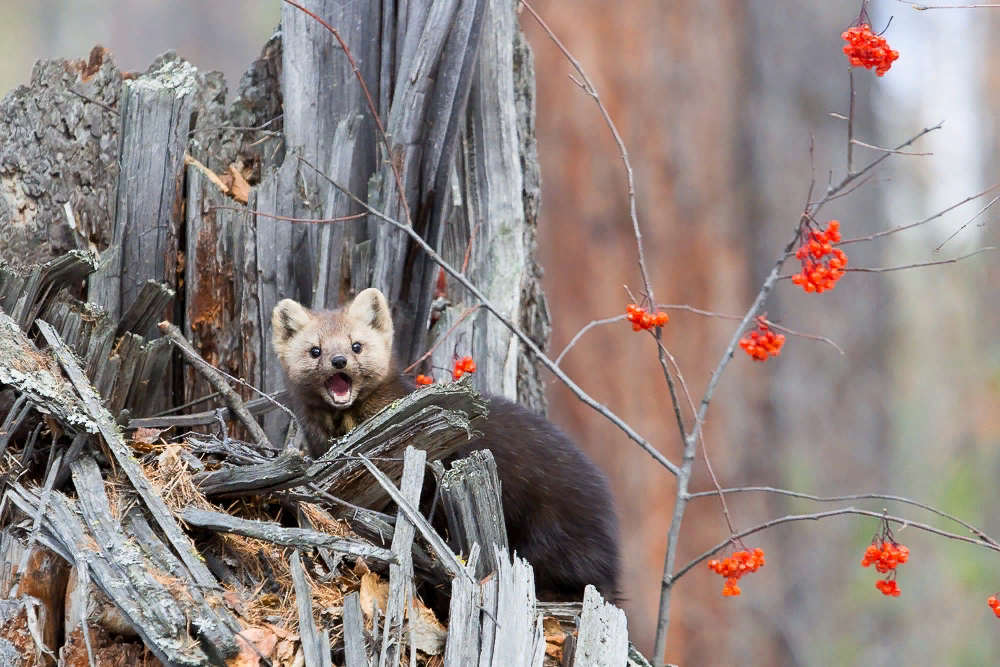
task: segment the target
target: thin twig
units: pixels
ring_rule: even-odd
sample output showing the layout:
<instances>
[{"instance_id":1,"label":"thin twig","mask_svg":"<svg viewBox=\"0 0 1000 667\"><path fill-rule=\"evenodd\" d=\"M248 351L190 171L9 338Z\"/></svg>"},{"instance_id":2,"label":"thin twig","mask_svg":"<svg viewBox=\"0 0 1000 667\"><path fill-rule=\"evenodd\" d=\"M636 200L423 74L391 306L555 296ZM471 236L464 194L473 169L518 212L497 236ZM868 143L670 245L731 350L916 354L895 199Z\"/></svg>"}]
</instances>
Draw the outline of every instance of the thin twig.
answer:
<instances>
[{"instance_id":1,"label":"thin twig","mask_svg":"<svg viewBox=\"0 0 1000 667\"><path fill-rule=\"evenodd\" d=\"M230 410L240 421L257 444L273 449L267 435L246 408L238 394L229 386L222 374L198 354L176 326L164 320L159 325L160 329L214 388L220 393Z\"/></svg>"},{"instance_id":2,"label":"thin twig","mask_svg":"<svg viewBox=\"0 0 1000 667\"><path fill-rule=\"evenodd\" d=\"M971 201L990 193L1000 187L1000 183L996 183L988 188L974 195L968 197L928 217L916 222L896 227L866 236L843 240L837 245L845 245L865 241L870 241L885 236L914 228L925 224L943 216L949 212Z\"/></svg>"},{"instance_id":3,"label":"thin twig","mask_svg":"<svg viewBox=\"0 0 1000 667\"><path fill-rule=\"evenodd\" d=\"M926 5L910 0L896 0L912 6L915 10L924 11L934 9L969 9L1000 8L1000 4L993 3L981 4L953 5Z\"/></svg>"},{"instance_id":4,"label":"thin twig","mask_svg":"<svg viewBox=\"0 0 1000 667\"><path fill-rule=\"evenodd\" d=\"M119 111L112 107L104 103L90 97L71 88L67 88L67 91L85 100L86 101L96 105L115 115L119 115Z\"/></svg>"},{"instance_id":5,"label":"thin twig","mask_svg":"<svg viewBox=\"0 0 1000 667\"><path fill-rule=\"evenodd\" d=\"M324 219L305 219L253 211L254 215L261 217L295 223L299 224L304 223L312 223L317 224L343 222L355 220L361 220L369 214L366 212ZM226 210L246 212L250 210L245 207L237 207L221 205L214 205L208 210Z\"/></svg>"},{"instance_id":6,"label":"thin twig","mask_svg":"<svg viewBox=\"0 0 1000 667\"><path fill-rule=\"evenodd\" d=\"M481 307L479 303L465 310L457 320L424 354L403 371L404 374L408 373L430 356L443 341L449 337L466 318Z\"/></svg>"},{"instance_id":7,"label":"thin twig","mask_svg":"<svg viewBox=\"0 0 1000 667\"><path fill-rule=\"evenodd\" d=\"M994 198L979 211L953 233L942 242L939 246L935 248L934 252L939 252L943 247L947 243L961 232L1000 199L1000 194Z\"/></svg>"},{"instance_id":8,"label":"thin twig","mask_svg":"<svg viewBox=\"0 0 1000 667\"><path fill-rule=\"evenodd\" d=\"M856 267L843 269L849 272L874 273L885 273L903 270L955 263L982 253L996 250L996 247L988 246L958 257L942 260L891 267L878 267L874 268L866 267Z\"/></svg>"},{"instance_id":9,"label":"thin twig","mask_svg":"<svg viewBox=\"0 0 1000 667\"><path fill-rule=\"evenodd\" d=\"M849 108L847 136L847 175L853 174L853 156L854 134L855 106L856 91L853 67L849 67Z\"/></svg>"},{"instance_id":10,"label":"thin twig","mask_svg":"<svg viewBox=\"0 0 1000 667\"><path fill-rule=\"evenodd\" d=\"M625 314L613 317L592 321L579 330L557 357L554 362L557 367L567 353L572 349L583 335L596 326L622 321L626 319Z\"/></svg>"},{"instance_id":11,"label":"thin twig","mask_svg":"<svg viewBox=\"0 0 1000 667\"><path fill-rule=\"evenodd\" d=\"M875 150L898 155L915 156L931 156L934 154L930 152L911 152L885 148L866 143L856 139L851 139L852 144Z\"/></svg>"},{"instance_id":12,"label":"thin twig","mask_svg":"<svg viewBox=\"0 0 1000 667\"><path fill-rule=\"evenodd\" d=\"M670 579L672 583L699 564L724 548L734 540L742 538L781 524L799 521L815 521L826 518L843 515L857 515L886 520L906 527L910 527L944 537L984 547L1000 553L1000 547L995 543L979 540L935 528L926 524L912 521L880 512L865 510L850 507L809 514L795 515L787 515L758 525L731 536L700 555L679 569Z\"/></svg>"},{"instance_id":13,"label":"thin twig","mask_svg":"<svg viewBox=\"0 0 1000 667\"><path fill-rule=\"evenodd\" d=\"M723 489L725 493L742 493L759 492L770 493L824 503L829 502L846 502L860 500L887 500L914 506L960 524L982 540L1000 547L1000 542L992 538L976 527L958 517L921 502L905 497L887 494L870 493L850 494L834 496L820 496L773 487L763 486L752 486ZM715 490L688 494L690 499L715 495Z\"/></svg>"}]
</instances>

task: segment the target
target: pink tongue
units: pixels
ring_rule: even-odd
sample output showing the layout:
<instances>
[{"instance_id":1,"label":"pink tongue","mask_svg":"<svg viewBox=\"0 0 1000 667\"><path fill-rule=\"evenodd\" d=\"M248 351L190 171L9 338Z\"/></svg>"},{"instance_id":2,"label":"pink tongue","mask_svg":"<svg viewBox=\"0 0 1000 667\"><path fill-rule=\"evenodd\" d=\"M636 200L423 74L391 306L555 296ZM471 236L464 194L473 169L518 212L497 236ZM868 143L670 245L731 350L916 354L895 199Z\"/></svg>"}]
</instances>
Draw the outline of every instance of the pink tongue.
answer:
<instances>
[{"instance_id":1,"label":"pink tongue","mask_svg":"<svg viewBox=\"0 0 1000 667\"><path fill-rule=\"evenodd\" d=\"M347 377L342 374L337 374L332 377L329 382L330 391L337 395L346 394L350 388L350 383Z\"/></svg>"}]
</instances>

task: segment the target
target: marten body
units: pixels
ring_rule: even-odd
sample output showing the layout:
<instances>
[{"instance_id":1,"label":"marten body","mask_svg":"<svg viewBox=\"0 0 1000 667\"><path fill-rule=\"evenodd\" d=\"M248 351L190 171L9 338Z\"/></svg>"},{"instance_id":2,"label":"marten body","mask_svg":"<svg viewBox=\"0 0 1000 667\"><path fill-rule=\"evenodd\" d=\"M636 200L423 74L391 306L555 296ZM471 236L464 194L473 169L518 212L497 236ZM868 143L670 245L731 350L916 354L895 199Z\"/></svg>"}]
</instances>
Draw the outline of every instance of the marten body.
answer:
<instances>
[{"instance_id":1,"label":"marten body","mask_svg":"<svg viewBox=\"0 0 1000 667\"><path fill-rule=\"evenodd\" d=\"M540 598L580 597L586 584L593 584L607 599L620 600L618 584L620 564L617 521L607 481L590 459L552 422L517 404L497 396L489 396L489 414L479 437L466 444L445 461L446 465L479 449L490 449L496 462L510 548L533 565ZM329 438L341 436L386 406L416 389L402 373L392 353L392 323L387 303L379 290L367 289L352 302L337 311L308 311L291 299L280 302L273 313L274 346L286 374L292 406L304 430L311 455L318 456L327 450Z\"/></svg>"}]
</instances>

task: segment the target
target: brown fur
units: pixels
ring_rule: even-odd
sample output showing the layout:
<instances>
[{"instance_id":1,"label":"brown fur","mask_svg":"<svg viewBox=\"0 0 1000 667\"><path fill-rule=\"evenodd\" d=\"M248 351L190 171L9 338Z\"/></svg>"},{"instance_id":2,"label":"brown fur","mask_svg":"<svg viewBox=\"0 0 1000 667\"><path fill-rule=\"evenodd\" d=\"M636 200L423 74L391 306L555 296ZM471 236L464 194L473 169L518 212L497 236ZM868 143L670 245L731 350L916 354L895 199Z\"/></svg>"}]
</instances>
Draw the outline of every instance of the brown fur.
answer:
<instances>
[{"instance_id":1,"label":"brown fur","mask_svg":"<svg viewBox=\"0 0 1000 667\"><path fill-rule=\"evenodd\" d=\"M585 584L594 584L607 599L620 600L618 586L620 564L617 521L607 480L590 459L553 423L523 407L499 397L490 397L489 414L481 436L463 446L445 464L479 449L489 449L496 460L510 548L533 564L539 596L550 599L582 595ZM359 294L355 301L336 311L308 311L293 301L284 300L274 309L274 345L287 376L292 405L302 423L312 456L320 456L329 446L329 438L341 436L395 400L415 390L413 385L400 371L392 353L392 323L387 303L379 291L370 288ZM366 344L355 364L348 366L358 392L350 406L336 405L325 385L332 372L331 359L349 348L356 339ZM308 352L314 345L322 348L322 355L316 360Z\"/></svg>"}]
</instances>

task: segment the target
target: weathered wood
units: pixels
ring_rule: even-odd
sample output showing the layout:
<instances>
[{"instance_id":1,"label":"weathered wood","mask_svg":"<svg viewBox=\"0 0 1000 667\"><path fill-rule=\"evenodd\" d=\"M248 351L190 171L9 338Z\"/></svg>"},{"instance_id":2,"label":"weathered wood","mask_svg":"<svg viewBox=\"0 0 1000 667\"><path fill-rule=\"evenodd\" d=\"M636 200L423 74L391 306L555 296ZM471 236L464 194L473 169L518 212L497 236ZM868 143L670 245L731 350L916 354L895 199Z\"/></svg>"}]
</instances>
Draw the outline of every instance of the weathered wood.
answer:
<instances>
[{"instance_id":1,"label":"weathered wood","mask_svg":"<svg viewBox=\"0 0 1000 667\"><path fill-rule=\"evenodd\" d=\"M245 249L243 234L244 226L239 220L240 213L214 207L233 205L233 201L226 196L197 169L189 168L187 172L186 232L186 254L184 286L185 297L184 335L207 363L232 374L241 371L241 338L239 328L239 302L236 290L236 277L244 264L242 254ZM185 378L185 401L210 393L210 383L191 369Z\"/></svg>"},{"instance_id":2,"label":"weathered wood","mask_svg":"<svg viewBox=\"0 0 1000 667\"><path fill-rule=\"evenodd\" d=\"M452 583L449 617L448 637L444 658L444 667L463 667L475 664L480 654L480 622L479 603L480 586L474 576L474 571L469 567L469 573L473 577L457 577Z\"/></svg>"},{"instance_id":3,"label":"weathered wood","mask_svg":"<svg viewBox=\"0 0 1000 667\"><path fill-rule=\"evenodd\" d=\"M629 649L627 622L624 611L605 601L593 586L588 585L585 590L583 607L575 651L574 667L603 667L609 665L625 665Z\"/></svg>"},{"instance_id":4,"label":"weathered wood","mask_svg":"<svg viewBox=\"0 0 1000 667\"><path fill-rule=\"evenodd\" d=\"M186 428L211 424L219 421L220 415L219 410L214 410L185 415L180 415L131 419L127 427L128 429L147 428ZM265 398L256 398L244 403L246 410L255 417L279 408L275 403L282 403L285 399L286 393L282 391ZM232 420L237 417L226 407L221 414L221 418L226 421ZM164 339L164 343L169 344Z\"/></svg>"},{"instance_id":5,"label":"weathered wood","mask_svg":"<svg viewBox=\"0 0 1000 667\"><path fill-rule=\"evenodd\" d=\"M0 664L16 667L41 667L55 663L46 659L45 651L49 651L41 638L41 633L48 630L53 622L47 617L45 608L38 605L38 600L29 596L17 599L0 600Z\"/></svg>"},{"instance_id":6,"label":"weathered wood","mask_svg":"<svg viewBox=\"0 0 1000 667\"><path fill-rule=\"evenodd\" d=\"M148 610L138 601L139 597L131 582L105 558L102 552L94 549L95 538L90 534L78 516L73 502L61 493L55 492L50 501L51 510L45 514L46 533L39 541L54 540L61 543L60 552L80 565L87 567L93 573L95 581L156 656L164 662L195 667L206 667L209 663L204 653L192 643L184 628L171 627L163 623L162 613L154 616L147 615ZM9 485L6 495L20 511L30 515L38 505L38 496L16 483Z\"/></svg>"},{"instance_id":7,"label":"weathered wood","mask_svg":"<svg viewBox=\"0 0 1000 667\"><path fill-rule=\"evenodd\" d=\"M71 388L63 379L51 357L40 352L10 317L0 311L0 384L12 386L29 400L38 411L51 415L67 426L79 430L93 433L97 431L97 426Z\"/></svg>"},{"instance_id":8,"label":"weathered wood","mask_svg":"<svg viewBox=\"0 0 1000 667\"><path fill-rule=\"evenodd\" d=\"M399 560L391 551L373 546L367 543L301 528L285 528L276 523L242 519L221 513L189 507L183 513L183 520L191 525L219 532L233 533L297 549L327 548L342 553L388 563L394 563Z\"/></svg>"},{"instance_id":9,"label":"weathered wood","mask_svg":"<svg viewBox=\"0 0 1000 667\"><path fill-rule=\"evenodd\" d=\"M392 544L392 550L399 562L390 566L389 589L384 627L382 648L379 667L395 667L399 662L402 652L402 634L404 615L408 603L414 594L412 547L415 530L413 523L409 521L404 511L400 510L398 514ZM411 506L416 507L419 503L423 481L426 453L410 446L405 449L403 471L400 489L400 494Z\"/></svg>"},{"instance_id":10,"label":"weathered wood","mask_svg":"<svg viewBox=\"0 0 1000 667\"><path fill-rule=\"evenodd\" d=\"M229 408L237 417L258 445L274 447L263 430L246 409L241 398L229 385L228 380L198 354L176 326L166 321L159 323L159 328L173 343L180 350L184 356L208 381L216 391L220 393Z\"/></svg>"},{"instance_id":11,"label":"weathered wood","mask_svg":"<svg viewBox=\"0 0 1000 667\"><path fill-rule=\"evenodd\" d=\"M445 567L453 577L465 572L460 562L454 554L418 510L409 503L386 475L379 470L373 463L362 456L361 461L376 480L382 485L399 508L404 513L434 550Z\"/></svg>"},{"instance_id":12,"label":"weathered wood","mask_svg":"<svg viewBox=\"0 0 1000 667\"><path fill-rule=\"evenodd\" d=\"M195 552L189 540L181 530L164 501L152 487L135 460L123 439L113 418L102 406L99 397L90 385L72 354L52 328L42 320L37 320L37 325L82 401L89 418L96 426L118 464L122 469L170 543L186 566L197 585L207 588L217 587L217 582Z\"/></svg>"},{"instance_id":13,"label":"weathered wood","mask_svg":"<svg viewBox=\"0 0 1000 667\"><path fill-rule=\"evenodd\" d=\"M305 577L301 562L299 551L294 550L290 560L290 568L295 594L299 625L299 634L304 656L305 667L322 667L322 663L320 658L321 644L318 631L313 618L312 611L311 589Z\"/></svg>"},{"instance_id":14,"label":"weathered wood","mask_svg":"<svg viewBox=\"0 0 1000 667\"><path fill-rule=\"evenodd\" d=\"M103 254L101 267L91 280L91 298L117 320L135 298L146 280L162 281L172 288L176 286L177 240L183 202L183 157L186 149L197 81L195 67L174 56L161 59L158 68L124 84L119 106L120 118L119 178L116 189L112 247ZM143 335L155 332L147 330L138 332Z\"/></svg>"},{"instance_id":15,"label":"weathered wood","mask_svg":"<svg viewBox=\"0 0 1000 667\"><path fill-rule=\"evenodd\" d=\"M399 455L407 443L414 442L427 452L428 460L436 460L449 455L469 438L479 419L485 415L485 402L470 390L467 382L430 387L405 397L377 414L339 440L319 459L310 472L323 489L336 496L350 498L356 504L374 509L382 509L389 500L382 486L366 474L358 457L364 456L380 458L380 467L393 482L400 479L402 466Z\"/></svg>"},{"instance_id":16,"label":"weathered wood","mask_svg":"<svg viewBox=\"0 0 1000 667\"><path fill-rule=\"evenodd\" d=\"M271 461L247 466L234 466L228 465L219 470L199 474L195 476L194 481L206 496L234 494L244 491L256 491L273 488L288 488L287 483L291 480L301 480L311 465L302 455L294 451L283 451L279 456Z\"/></svg>"},{"instance_id":17,"label":"weathered wood","mask_svg":"<svg viewBox=\"0 0 1000 667\"><path fill-rule=\"evenodd\" d=\"M533 667L541 665L541 658L544 654L544 637L541 626L541 616L536 612L533 570L526 561L518 557L511 558L506 552L495 548L495 554L499 567L496 577L498 582L496 609L486 609L498 623L494 636L492 656L492 667Z\"/></svg>"},{"instance_id":18,"label":"weathered wood","mask_svg":"<svg viewBox=\"0 0 1000 667\"><path fill-rule=\"evenodd\" d=\"M504 551L509 548L500 494L500 484L493 455L489 450L481 450L453 463L450 469L443 475L440 486L441 499L447 515L450 535L453 545L462 553L469 554L475 545L479 545L482 554L474 578L481 580L498 569L499 565L495 559L496 547Z\"/></svg>"},{"instance_id":19,"label":"weathered wood","mask_svg":"<svg viewBox=\"0 0 1000 667\"><path fill-rule=\"evenodd\" d=\"M69 574L69 565L65 560L49 549L42 547L29 548L5 529L0 545L0 561L3 565L3 578L0 582L0 598L30 598L38 624L38 634L47 650L55 653L63 640L59 635L63 617L65 592ZM50 666L55 664L53 660L48 660ZM16 589L11 588L16 579Z\"/></svg>"},{"instance_id":20,"label":"weathered wood","mask_svg":"<svg viewBox=\"0 0 1000 667\"><path fill-rule=\"evenodd\" d=\"M345 647L345 667L369 667L365 645L364 628L364 621L361 609L359 592L353 592L344 598L343 632Z\"/></svg>"},{"instance_id":21,"label":"weathered wood","mask_svg":"<svg viewBox=\"0 0 1000 667\"><path fill-rule=\"evenodd\" d=\"M34 65L29 86L20 86L0 99L0 175L3 179L5 196L0 197L0 258L18 267L44 262L75 248L85 248L91 243L103 249L110 240L112 203L118 175L118 119L113 109L118 106L122 85L122 75L109 51L98 46L90 54L89 60L40 60Z\"/></svg>"}]
</instances>

